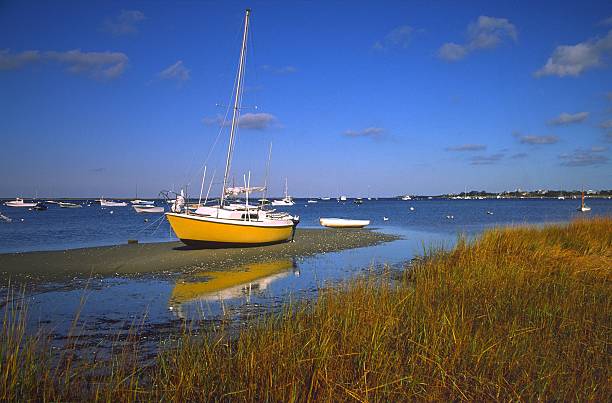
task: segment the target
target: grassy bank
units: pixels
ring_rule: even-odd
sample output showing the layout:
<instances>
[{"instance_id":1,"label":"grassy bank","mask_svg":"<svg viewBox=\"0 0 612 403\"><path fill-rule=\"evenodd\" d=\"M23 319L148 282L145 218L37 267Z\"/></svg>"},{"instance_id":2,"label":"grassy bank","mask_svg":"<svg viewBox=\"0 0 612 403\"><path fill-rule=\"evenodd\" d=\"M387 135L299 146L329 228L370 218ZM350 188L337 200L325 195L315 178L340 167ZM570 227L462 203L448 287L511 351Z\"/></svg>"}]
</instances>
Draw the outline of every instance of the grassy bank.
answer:
<instances>
[{"instance_id":1,"label":"grassy bank","mask_svg":"<svg viewBox=\"0 0 612 403\"><path fill-rule=\"evenodd\" d=\"M204 340L186 335L178 346L161 352L153 365L144 368L136 364L137 351L123 350L107 364L74 361L69 349L52 369L51 360L39 338L29 342L21 334L17 322L6 316L0 347L0 399L41 398L51 400L103 399L108 400L280 400L395 400L417 399L436 400L586 400L609 401L612 394L611 378L612 268L612 218L599 218L540 228L491 229L471 243L461 239L452 251L435 251L406 269L400 282L384 276L359 279L338 288L322 290L316 302L287 305L282 315L267 317L233 337L220 332Z\"/></svg>"}]
</instances>

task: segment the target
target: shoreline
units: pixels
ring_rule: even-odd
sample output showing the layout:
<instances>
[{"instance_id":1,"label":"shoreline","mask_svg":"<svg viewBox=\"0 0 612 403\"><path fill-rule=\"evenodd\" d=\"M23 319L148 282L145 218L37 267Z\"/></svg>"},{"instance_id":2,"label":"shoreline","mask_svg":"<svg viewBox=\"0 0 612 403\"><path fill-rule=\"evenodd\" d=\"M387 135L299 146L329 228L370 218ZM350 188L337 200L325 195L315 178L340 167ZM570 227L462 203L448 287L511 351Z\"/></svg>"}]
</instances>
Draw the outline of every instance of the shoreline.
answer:
<instances>
[{"instance_id":1,"label":"shoreline","mask_svg":"<svg viewBox=\"0 0 612 403\"><path fill-rule=\"evenodd\" d=\"M351 230L317 229L297 229L294 241L267 246L244 248L206 249L191 249L179 241L120 245L49 251L6 253L0 254L0 276L6 279L17 279L21 277L27 277L31 280L39 278L74 276L113 275L127 275L178 272L187 272L191 270L224 270L247 263L267 261L271 259L300 258L325 253L370 246L401 239L400 236L376 232L371 229Z\"/></svg>"}]
</instances>

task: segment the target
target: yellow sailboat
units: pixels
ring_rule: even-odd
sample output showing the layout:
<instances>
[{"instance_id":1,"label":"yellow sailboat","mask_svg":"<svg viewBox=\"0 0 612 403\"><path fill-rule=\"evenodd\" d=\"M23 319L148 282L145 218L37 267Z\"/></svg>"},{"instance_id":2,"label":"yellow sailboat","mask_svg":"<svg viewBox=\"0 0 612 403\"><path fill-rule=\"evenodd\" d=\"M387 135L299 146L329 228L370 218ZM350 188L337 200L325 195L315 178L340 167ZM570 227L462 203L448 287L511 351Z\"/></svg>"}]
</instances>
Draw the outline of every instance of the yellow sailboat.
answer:
<instances>
[{"instance_id":1,"label":"yellow sailboat","mask_svg":"<svg viewBox=\"0 0 612 403\"><path fill-rule=\"evenodd\" d=\"M288 214L265 210L263 206L253 206L248 203L250 192L265 191L265 187L250 187L250 181L243 187L228 187L228 179L230 172L242 96L248 32L249 26L250 9L247 9L244 24L244 30L237 77L231 125L223 184L219 205L215 206L200 206L193 212L186 208L183 194L178 196L172 207L172 212L166 214L167 219L178 238L187 245L201 247L214 246L250 246L271 244L283 242L292 239L296 227L299 222L299 217L295 217ZM228 202L227 197L241 194L246 194L246 204L232 204Z\"/></svg>"}]
</instances>

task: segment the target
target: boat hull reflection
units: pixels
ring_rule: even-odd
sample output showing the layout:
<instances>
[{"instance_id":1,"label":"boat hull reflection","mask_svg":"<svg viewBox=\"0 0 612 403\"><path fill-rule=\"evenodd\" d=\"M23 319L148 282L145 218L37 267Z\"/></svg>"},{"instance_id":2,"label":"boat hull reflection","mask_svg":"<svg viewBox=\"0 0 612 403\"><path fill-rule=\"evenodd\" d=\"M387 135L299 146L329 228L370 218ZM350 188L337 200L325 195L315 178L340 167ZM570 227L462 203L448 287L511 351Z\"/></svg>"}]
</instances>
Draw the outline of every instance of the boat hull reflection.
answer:
<instances>
[{"instance_id":1,"label":"boat hull reflection","mask_svg":"<svg viewBox=\"0 0 612 403\"><path fill-rule=\"evenodd\" d=\"M262 293L271 283L292 274L299 276L299 271L293 259L285 259L276 261L248 264L225 271L206 271L196 274L191 278L177 281L171 295L169 302L170 309L175 312L177 316L184 318L182 306L188 304L202 302L213 303L232 299L245 298L248 303L252 294Z\"/></svg>"}]
</instances>

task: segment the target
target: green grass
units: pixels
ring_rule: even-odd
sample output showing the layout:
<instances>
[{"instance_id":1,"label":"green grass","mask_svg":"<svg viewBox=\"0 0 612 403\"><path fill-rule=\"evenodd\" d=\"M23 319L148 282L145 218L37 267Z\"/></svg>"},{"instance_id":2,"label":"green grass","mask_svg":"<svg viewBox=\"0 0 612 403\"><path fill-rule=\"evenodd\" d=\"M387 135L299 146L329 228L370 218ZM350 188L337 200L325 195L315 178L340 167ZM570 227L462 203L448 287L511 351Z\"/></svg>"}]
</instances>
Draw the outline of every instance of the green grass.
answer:
<instances>
[{"instance_id":1,"label":"green grass","mask_svg":"<svg viewBox=\"0 0 612 403\"><path fill-rule=\"evenodd\" d=\"M461 238L452 251L432 251L405 270L400 281L390 275L366 276L338 287L323 289L315 301L286 305L282 314L265 316L236 335L220 331L203 338L185 333L176 347L161 350L154 364L146 367L138 364L138 349L126 344L107 362L84 362L74 359L75 352L68 349L58 355L45 348L44 337L24 335L21 308L5 316L0 343L0 400L192 400L296 401L321 400L397 401L402 400L580 400L610 401L612 395L611 352L612 342L612 218L599 218L540 228L522 227L489 230L472 242Z\"/></svg>"}]
</instances>

